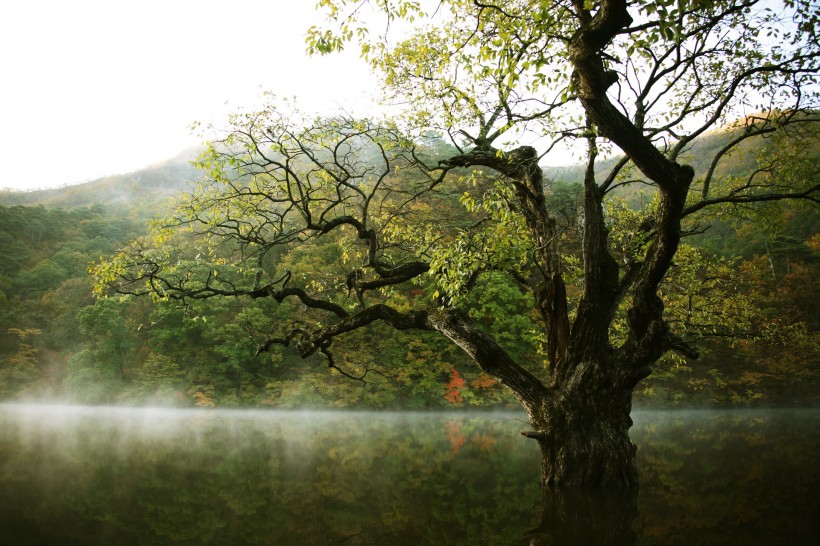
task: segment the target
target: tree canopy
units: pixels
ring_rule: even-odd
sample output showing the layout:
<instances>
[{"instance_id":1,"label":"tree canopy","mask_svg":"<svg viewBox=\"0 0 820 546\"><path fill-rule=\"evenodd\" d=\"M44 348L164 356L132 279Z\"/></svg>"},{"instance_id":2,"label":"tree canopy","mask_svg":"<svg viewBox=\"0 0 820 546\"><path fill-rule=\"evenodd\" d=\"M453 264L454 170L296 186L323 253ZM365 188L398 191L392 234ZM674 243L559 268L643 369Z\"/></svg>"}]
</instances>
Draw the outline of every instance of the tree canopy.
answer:
<instances>
[{"instance_id":1,"label":"tree canopy","mask_svg":"<svg viewBox=\"0 0 820 546\"><path fill-rule=\"evenodd\" d=\"M308 48L326 54L354 41L382 76L387 97L406 111L391 121L339 116L315 119L300 115L292 104L272 100L259 109L235 114L226 133L214 136L198 163L205 177L198 188L181 201L174 215L156 224L151 238L140 238L93 268L99 293L145 294L185 303L224 296L294 302L290 315L265 331L254 331L260 352L279 344L295 346L303 356L324 354L330 367L352 376L334 355L334 343L377 321L399 330L438 332L466 352L484 372L510 389L528 411L543 458L545 484L635 483L634 448L628 439L632 390L668 351L696 359L697 320L674 320L664 301L665 287L688 276L695 283L706 268L677 269L676 259L694 265L681 237L700 232L718 215L757 210L786 199L818 203L818 158L801 152L801 143L817 139L818 6L789 0L776 7L757 0L630 2L624 0L520 1L497 4L460 0L436 2L428 14L419 2L322 0L330 24L310 30ZM535 322L531 336L542 346L544 366L526 365L475 319L476 296L503 277L527 296ZM565 142L582 143L585 157L582 204L574 223L551 203L541 161ZM747 177L719 176L721 163L752 138L777 140ZM719 128L733 135L697 170L683 160L697 138ZM634 183L651 187L651 200L637 215L619 214L618 191ZM366 7L387 17L387 28L398 26L399 39L369 36ZM604 173L595 167L606 153L618 158ZM570 229L577 234L575 247L561 237ZM567 288L572 275L580 279L577 293Z\"/></svg>"}]
</instances>

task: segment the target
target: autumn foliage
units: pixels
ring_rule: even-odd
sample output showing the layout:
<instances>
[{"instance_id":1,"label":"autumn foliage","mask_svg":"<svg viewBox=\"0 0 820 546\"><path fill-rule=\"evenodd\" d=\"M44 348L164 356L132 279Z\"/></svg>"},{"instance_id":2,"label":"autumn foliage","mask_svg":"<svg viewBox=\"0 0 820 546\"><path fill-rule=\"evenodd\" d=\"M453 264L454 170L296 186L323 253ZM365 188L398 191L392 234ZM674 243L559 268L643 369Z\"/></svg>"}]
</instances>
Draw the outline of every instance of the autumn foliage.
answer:
<instances>
[{"instance_id":1,"label":"autumn foliage","mask_svg":"<svg viewBox=\"0 0 820 546\"><path fill-rule=\"evenodd\" d=\"M463 403L463 397L461 391L466 385L465 380L461 377L459 373L455 368L451 368L450 373L450 380L446 385L446 391L444 398L451 404L458 404Z\"/></svg>"}]
</instances>

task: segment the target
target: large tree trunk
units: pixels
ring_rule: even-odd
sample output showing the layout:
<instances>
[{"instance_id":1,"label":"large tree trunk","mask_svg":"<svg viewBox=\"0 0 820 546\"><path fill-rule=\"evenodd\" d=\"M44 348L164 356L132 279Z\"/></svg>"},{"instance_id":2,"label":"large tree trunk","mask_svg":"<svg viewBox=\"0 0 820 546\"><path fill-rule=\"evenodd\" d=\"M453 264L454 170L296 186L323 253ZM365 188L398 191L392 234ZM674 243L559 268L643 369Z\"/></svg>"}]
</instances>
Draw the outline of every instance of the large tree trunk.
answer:
<instances>
[{"instance_id":1,"label":"large tree trunk","mask_svg":"<svg viewBox=\"0 0 820 546\"><path fill-rule=\"evenodd\" d=\"M636 447L629 439L632 387L627 379L620 376L612 362L584 361L577 367L568 382L530 409L530 418L534 430L523 433L538 442L541 451L543 485L547 488L563 485L610 485L629 487L637 484Z\"/></svg>"},{"instance_id":2,"label":"large tree trunk","mask_svg":"<svg viewBox=\"0 0 820 546\"><path fill-rule=\"evenodd\" d=\"M637 471L635 461L636 447L631 443L628 433L632 423L630 416L632 392L635 382L633 377L620 371L624 369L612 355L597 360L587 359L572 367L572 373L559 383L548 386L516 364L496 342L477 328L463 311L449 309L430 315L431 326L463 348L485 372L497 378L515 394L529 414L533 430L522 433L539 443L542 460L542 481L545 488L567 485L613 485L628 487L637 484Z\"/></svg>"}]
</instances>

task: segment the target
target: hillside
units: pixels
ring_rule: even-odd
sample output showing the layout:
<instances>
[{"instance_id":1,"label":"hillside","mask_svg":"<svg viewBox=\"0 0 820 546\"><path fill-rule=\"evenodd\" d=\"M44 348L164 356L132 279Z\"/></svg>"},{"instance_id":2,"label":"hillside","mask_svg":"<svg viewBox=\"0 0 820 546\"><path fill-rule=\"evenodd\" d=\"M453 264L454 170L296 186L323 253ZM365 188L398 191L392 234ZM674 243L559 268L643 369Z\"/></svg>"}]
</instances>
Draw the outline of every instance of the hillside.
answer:
<instances>
[{"instance_id":1,"label":"hillside","mask_svg":"<svg viewBox=\"0 0 820 546\"><path fill-rule=\"evenodd\" d=\"M113 210L127 210L129 215L137 217L151 217L164 202L184 188L188 182L195 180L198 171L190 164L198 153L198 149L189 149L168 160L130 173L113 175L84 183L51 189L24 191L0 190L0 205L11 206L16 205L71 209L100 205Z\"/></svg>"}]
</instances>

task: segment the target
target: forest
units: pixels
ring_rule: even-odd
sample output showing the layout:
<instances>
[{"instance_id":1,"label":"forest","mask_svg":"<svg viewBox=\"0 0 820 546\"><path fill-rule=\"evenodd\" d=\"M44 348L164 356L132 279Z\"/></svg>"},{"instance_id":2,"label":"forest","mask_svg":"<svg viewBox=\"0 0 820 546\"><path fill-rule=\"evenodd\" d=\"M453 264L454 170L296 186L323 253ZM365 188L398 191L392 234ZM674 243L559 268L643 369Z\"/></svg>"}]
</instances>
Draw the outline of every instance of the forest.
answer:
<instances>
[{"instance_id":1,"label":"forest","mask_svg":"<svg viewBox=\"0 0 820 546\"><path fill-rule=\"evenodd\" d=\"M354 332L334 345L340 357L331 365L319 354L304 360L292 346L257 352L264 332L302 312L297 303L249 298L179 301L110 295L94 298L91 266L149 231L152 220L172 213L176 195L201 176L191 165L197 152L191 150L173 161L141 171L54 190L0 193L0 397L98 404L247 407L398 408L515 407L515 399L492 377L472 366L467 356L440 337L391 331L385 326ZM814 203L784 201L762 206L730 206L689 232L660 290L671 321L685 325L702 353L697 361L669 353L635 391L635 406L813 405L818 402L820 367L818 272L820 265L820 215ZM466 303L470 316L495 336L508 352L533 371L545 366L546 349L529 296L503 275L489 275ZM549 206L560 215L570 305L576 305L583 283L577 274L583 201L583 166L544 169ZM814 178L820 177L820 146L816 140L795 142L761 137L746 143L721 165L718 175L726 179L747 177L785 150L806 158ZM650 186L637 183L620 186L610 206L613 246L630 244L627 238L655 197ZM349 249L331 235L282 257L294 277L314 275L338 263ZM442 192L415 204L418 214L428 218L466 217L475 188L464 185L451 192ZM735 128L708 132L694 143L686 158L698 173L710 167L697 161L729 142ZM398 288L392 297L409 302L434 299L435 286L428 282ZM428 135L423 147L431 154L452 152L438 135ZM602 172L618 159L601 160Z\"/></svg>"}]
</instances>

